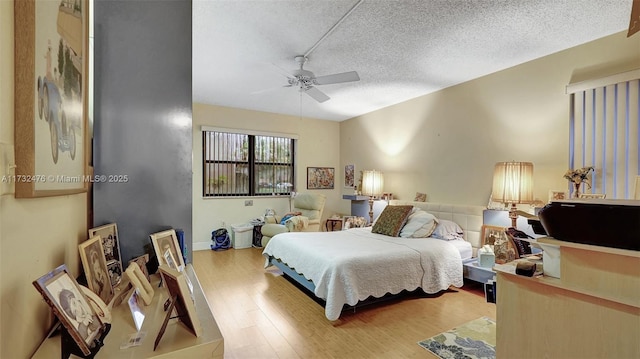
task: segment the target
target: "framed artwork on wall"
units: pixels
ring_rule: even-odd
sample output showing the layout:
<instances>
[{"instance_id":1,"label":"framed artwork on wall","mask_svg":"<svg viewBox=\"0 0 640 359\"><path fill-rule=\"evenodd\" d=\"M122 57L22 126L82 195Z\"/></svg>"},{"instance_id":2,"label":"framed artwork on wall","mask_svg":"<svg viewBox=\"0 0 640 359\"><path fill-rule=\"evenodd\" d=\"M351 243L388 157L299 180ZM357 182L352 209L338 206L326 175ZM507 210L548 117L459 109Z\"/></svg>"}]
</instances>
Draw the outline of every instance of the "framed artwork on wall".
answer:
<instances>
[{"instance_id":1,"label":"framed artwork on wall","mask_svg":"<svg viewBox=\"0 0 640 359\"><path fill-rule=\"evenodd\" d=\"M334 189L335 168L327 167L307 167L307 189Z\"/></svg>"},{"instance_id":2,"label":"framed artwork on wall","mask_svg":"<svg viewBox=\"0 0 640 359\"><path fill-rule=\"evenodd\" d=\"M90 178L84 176L89 172L86 163L88 146L86 126L88 109L87 99L88 49L88 24L89 2L85 0L38 1L28 0L15 0L15 22L21 26L21 31L15 31L15 55L20 61L15 61L15 156L16 160L15 179L15 197L22 198L63 195L86 192Z\"/></svg>"},{"instance_id":3,"label":"framed artwork on wall","mask_svg":"<svg viewBox=\"0 0 640 359\"><path fill-rule=\"evenodd\" d=\"M344 186L347 188L354 188L355 184L355 165L351 164L345 166L344 171Z\"/></svg>"}]
</instances>

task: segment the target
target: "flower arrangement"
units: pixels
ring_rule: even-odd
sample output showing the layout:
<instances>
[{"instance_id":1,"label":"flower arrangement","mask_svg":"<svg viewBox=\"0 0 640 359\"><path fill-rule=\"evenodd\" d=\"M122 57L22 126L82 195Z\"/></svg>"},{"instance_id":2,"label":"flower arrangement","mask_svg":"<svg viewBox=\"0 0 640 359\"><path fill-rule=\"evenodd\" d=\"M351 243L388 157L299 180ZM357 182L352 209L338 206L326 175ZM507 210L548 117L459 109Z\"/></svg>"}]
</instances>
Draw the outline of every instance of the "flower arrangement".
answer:
<instances>
[{"instance_id":1,"label":"flower arrangement","mask_svg":"<svg viewBox=\"0 0 640 359\"><path fill-rule=\"evenodd\" d=\"M584 167L579 169L569 170L564 174L564 178L568 179L571 182L575 184L579 185L584 182L589 188L591 187L590 183L590 179L588 176L590 172L594 170L593 165L588 167Z\"/></svg>"}]
</instances>

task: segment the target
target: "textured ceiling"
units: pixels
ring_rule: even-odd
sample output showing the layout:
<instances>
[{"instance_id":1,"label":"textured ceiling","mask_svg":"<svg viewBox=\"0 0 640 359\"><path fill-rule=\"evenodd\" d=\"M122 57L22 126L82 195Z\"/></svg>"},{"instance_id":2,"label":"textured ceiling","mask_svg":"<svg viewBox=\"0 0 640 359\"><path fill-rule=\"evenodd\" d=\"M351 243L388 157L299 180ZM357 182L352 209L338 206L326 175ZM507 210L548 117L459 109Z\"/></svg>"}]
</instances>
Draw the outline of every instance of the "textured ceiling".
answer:
<instances>
[{"instance_id":1,"label":"textured ceiling","mask_svg":"<svg viewBox=\"0 0 640 359\"><path fill-rule=\"evenodd\" d=\"M484 0L364 1L324 40L311 53L305 68L318 76L355 70L362 79L357 82L317 86L332 99L321 104L292 88L284 88L288 81L280 69L292 71L297 68L294 57L305 53L356 4L357 0L214 1L193 0L193 98L195 102L337 121L341 121L507 68L624 30L628 27L632 0Z\"/></svg>"}]
</instances>

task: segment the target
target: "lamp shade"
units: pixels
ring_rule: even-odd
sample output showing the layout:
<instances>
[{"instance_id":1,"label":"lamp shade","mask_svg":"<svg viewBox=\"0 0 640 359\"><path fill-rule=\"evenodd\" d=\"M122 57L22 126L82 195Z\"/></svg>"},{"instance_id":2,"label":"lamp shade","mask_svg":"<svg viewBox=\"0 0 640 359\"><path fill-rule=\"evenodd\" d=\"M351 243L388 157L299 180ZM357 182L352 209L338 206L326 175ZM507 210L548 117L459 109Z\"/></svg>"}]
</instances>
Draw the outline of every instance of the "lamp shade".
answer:
<instances>
[{"instance_id":1,"label":"lamp shade","mask_svg":"<svg viewBox=\"0 0 640 359\"><path fill-rule=\"evenodd\" d=\"M500 162L495 165L493 181L492 200L497 202L514 204L523 203L534 203L533 188L533 163L529 162Z\"/></svg>"},{"instance_id":2,"label":"lamp shade","mask_svg":"<svg viewBox=\"0 0 640 359\"><path fill-rule=\"evenodd\" d=\"M362 193L365 195L374 197L381 195L383 191L384 182L383 175L380 171L372 170L363 170Z\"/></svg>"}]
</instances>

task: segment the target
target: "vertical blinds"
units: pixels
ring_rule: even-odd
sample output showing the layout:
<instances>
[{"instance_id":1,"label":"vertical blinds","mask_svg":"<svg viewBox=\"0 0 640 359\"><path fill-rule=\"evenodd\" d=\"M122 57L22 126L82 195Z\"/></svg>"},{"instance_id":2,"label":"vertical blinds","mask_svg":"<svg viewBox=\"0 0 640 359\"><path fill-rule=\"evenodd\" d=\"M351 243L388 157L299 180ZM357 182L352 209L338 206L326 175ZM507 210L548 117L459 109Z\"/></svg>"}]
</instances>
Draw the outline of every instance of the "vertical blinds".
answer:
<instances>
[{"instance_id":1,"label":"vertical blinds","mask_svg":"<svg viewBox=\"0 0 640 359\"><path fill-rule=\"evenodd\" d=\"M605 193L607 198L620 199L633 199L635 178L640 174L640 114L639 110L640 96L640 80L635 79L578 91L571 94L569 154L569 167L573 169L588 166L594 166L596 170L592 178L592 189L584 188L585 193Z\"/></svg>"}]
</instances>

